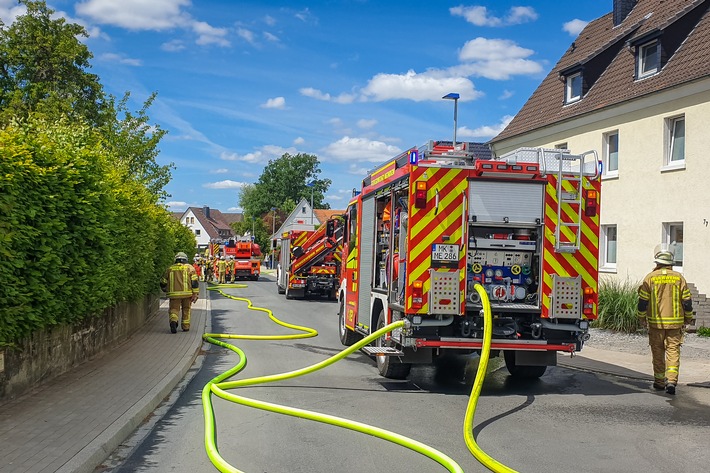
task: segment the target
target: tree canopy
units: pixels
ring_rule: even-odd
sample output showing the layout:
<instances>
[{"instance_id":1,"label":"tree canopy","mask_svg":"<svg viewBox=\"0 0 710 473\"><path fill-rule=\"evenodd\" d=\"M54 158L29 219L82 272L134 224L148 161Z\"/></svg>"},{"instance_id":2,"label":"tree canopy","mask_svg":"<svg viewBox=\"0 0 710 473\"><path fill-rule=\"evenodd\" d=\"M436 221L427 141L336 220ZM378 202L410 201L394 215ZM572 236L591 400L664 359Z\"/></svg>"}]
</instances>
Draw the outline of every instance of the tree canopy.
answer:
<instances>
[{"instance_id":1,"label":"tree canopy","mask_svg":"<svg viewBox=\"0 0 710 473\"><path fill-rule=\"evenodd\" d=\"M310 203L312 197L314 208L330 208L328 204L324 204L324 195L332 183L331 179L319 179L318 176L321 172L317 156L310 154L301 153L293 155L286 153L279 158L269 161L258 180L254 185L243 186L239 193L239 204L244 210L245 214L264 216L275 208L285 212L290 212L303 197Z\"/></svg>"}]
</instances>

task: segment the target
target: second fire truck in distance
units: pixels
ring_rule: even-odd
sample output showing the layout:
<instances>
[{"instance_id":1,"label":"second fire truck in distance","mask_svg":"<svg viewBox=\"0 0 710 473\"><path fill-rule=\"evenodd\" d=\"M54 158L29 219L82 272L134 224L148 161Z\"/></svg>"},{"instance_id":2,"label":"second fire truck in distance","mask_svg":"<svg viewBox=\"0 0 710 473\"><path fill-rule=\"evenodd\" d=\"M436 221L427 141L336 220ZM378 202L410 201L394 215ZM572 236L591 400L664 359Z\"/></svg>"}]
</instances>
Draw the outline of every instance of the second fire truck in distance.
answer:
<instances>
[{"instance_id":1,"label":"second fire truck in distance","mask_svg":"<svg viewBox=\"0 0 710 473\"><path fill-rule=\"evenodd\" d=\"M406 378L413 363L429 363L450 352L471 353L481 349L482 340L482 304L473 284L482 284L489 297L494 318L492 353L503 354L508 371L515 377L536 378L543 375L547 366L556 365L557 352L578 352L588 338L589 323L597 317L600 180L596 155L593 151L578 155L559 149L523 148L494 159L481 145L433 141L421 147L410 149L370 173L363 181L361 193L352 199L347 211L343 247L343 268L339 293L339 330L341 342L347 346L391 322L406 318L405 327L379 339L364 351L376 357L379 374L389 378Z\"/></svg>"},{"instance_id":2,"label":"second fire truck in distance","mask_svg":"<svg viewBox=\"0 0 710 473\"><path fill-rule=\"evenodd\" d=\"M277 288L279 294L286 294L286 299L301 299L314 295L326 295L330 300L335 300L340 281L343 231L342 218L333 217L314 231L296 230L287 231L282 235L279 253L279 263L277 269Z\"/></svg>"}]
</instances>

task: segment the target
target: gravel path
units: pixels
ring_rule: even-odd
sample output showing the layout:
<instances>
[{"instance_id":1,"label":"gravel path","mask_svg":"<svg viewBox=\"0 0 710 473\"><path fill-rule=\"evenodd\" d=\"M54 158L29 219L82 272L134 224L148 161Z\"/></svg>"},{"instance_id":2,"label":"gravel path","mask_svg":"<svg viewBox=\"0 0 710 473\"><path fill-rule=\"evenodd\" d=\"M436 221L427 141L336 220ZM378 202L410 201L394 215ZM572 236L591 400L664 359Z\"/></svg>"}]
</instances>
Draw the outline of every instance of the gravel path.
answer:
<instances>
[{"instance_id":1,"label":"gravel path","mask_svg":"<svg viewBox=\"0 0 710 473\"><path fill-rule=\"evenodd\" d=\"M637 354L650 354L650 349L648 345L648 339L646 333L630 334L620 333L602 329L597 329L591 328L589 332L591 336L590 340L585 343L588 347ZM681 354L682 359L706 360L710 360L710 337L701 337L694 333L688 333L683 344Z\"/></svg>"}]
</instances>

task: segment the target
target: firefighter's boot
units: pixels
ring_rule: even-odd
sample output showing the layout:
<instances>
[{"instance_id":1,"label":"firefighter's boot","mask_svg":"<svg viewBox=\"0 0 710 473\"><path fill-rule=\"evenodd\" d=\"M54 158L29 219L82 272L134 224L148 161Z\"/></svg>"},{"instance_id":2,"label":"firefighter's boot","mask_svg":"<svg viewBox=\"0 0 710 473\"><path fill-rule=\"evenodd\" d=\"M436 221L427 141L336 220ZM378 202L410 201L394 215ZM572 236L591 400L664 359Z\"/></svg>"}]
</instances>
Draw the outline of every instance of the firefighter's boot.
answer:
<instances>
[{"instance_id":1,"label":"firefighter's boot","mask_svg":"<svg viewBox=\"0 0 710 473\"><path fill-rule=\"evenodd\" d=\"M667 394L674 395L675 395L676 389L676 385L672 383L667 384L667 385L665 390Z\"/></svg>"},{"instance_id":2,"label":"firefighter's boot","mask_svg":"<svg viewBox=\"0 0 710 473\"><path fill-rule=\"evenodd\" d=\"M173 334L177 333L177 328L178 324L177 321L170 321L170 330Z\"/></svg>"}]
</instances>

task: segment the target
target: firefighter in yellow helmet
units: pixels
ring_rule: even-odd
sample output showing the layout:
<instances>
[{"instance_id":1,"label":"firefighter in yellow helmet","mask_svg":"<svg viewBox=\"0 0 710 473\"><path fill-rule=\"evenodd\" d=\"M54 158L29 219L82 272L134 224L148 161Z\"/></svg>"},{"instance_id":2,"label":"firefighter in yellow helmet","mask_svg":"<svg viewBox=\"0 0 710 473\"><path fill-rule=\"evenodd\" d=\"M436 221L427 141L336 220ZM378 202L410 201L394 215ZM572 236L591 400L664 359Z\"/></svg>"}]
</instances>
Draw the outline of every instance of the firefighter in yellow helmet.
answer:
<instances>
[{"instance_id":1,"label":"firefighter in yellow helmet","mask_svg":"<svg viewBox=\"0 0 710 473\"><path fill-rule=\"evenodd\" d=\"M642 325L648 327L649 344L651 349L654 375L653 387L657 390L665 390L669 394L675 394L679 374L680 356L680 349L683 339L684 326L693 322L693 316L691 295L686 281L681 274L673 270L674 254L667 248L658 245L655 252L654 260L656 268L646 276L638 290L639 297L637 314Z\"/></svg>"},{"instance_id":2,"label":"firefighter in yellow helmet","mask_svg":"<svg viewBox=\"0 0 710 473\"><path fill-rule=\"evenodd\" d=\"M170 329L172 333L176 333L179 319L178 316L182 310L181 324L182 331L188 331L190 327L191 303L197 302L199 291L199 283L197 274L193 266L188 263L187 255L183 252L180 252L175 255L175 262L166 271L161 281L161 289L166 292L169 299L169 317Z\"/></svg>"}]
</instances>

